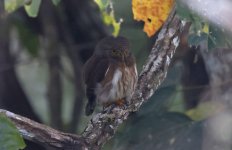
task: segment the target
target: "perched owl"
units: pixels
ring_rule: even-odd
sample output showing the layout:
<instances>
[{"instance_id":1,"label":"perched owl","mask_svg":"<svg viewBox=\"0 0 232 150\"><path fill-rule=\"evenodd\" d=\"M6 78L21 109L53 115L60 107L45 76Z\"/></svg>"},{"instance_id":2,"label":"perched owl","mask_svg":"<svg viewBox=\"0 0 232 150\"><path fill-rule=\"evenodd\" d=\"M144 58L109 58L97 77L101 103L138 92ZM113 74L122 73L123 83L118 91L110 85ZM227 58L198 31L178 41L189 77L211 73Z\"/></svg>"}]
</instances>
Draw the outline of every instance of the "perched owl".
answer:
<instances>
[{"instance_id":1,"label":"perched owl","mask_svg":"<svg viewBox=\"0 0 232 150\"><path fill-rule=\"evenodd\" d=\"M93 54L86 63L84 67L84 81L86 85L86 95L88 99L88 103L85 112L87 116L92 114L97 103L102 105L114 103L115 102L121 100L129 101L133 94L137 81L137 71L135 59L133 55L129 50L129 42L126 38L122 37L114 37L110 36L101 40L97 45Z\"/></svg>"}]
</instances>

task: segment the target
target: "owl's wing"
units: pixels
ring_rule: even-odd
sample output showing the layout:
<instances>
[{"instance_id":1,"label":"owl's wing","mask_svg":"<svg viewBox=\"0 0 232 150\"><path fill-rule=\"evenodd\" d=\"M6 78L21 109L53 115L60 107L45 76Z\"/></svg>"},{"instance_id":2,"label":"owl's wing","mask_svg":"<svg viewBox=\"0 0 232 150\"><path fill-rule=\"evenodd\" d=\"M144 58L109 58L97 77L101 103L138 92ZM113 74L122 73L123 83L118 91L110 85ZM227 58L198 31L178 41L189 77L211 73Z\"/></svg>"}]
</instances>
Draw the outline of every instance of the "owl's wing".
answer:
<instances>
[{"instance_id":1,"label":"owl's wing","mask_svg":"<svg viewBox=\"0 0 232 150\"><path fill-rule=\"evenodd\" d=\"M84 70L84 80L86 85L89 86L93 86L94 89L95 84L102 81L104 78L107 71L108 71L110 61L109 63L109 60L107 58L101 57L92 56L85 65Z\"/></svg>"},{"instance_id":2,"label":"owl's wing","mask_svg":"<svg viewBox=\"0 0 232 150\"><path fill-rule=\"evenodd\" d=\"M85 83L86 85L89 80L91 75L91 71L92 71L94 67L94 63L95 64L97 59L93 56L91 56L87 61L84 66L83 77Z\"/></svg>"},{"instance_id":3,"label":"owl's wing","mask_svg":"<svg viewBox=\"0 0 232 150\"><path fill-rule=\"evenodd\" d=\"M92 56L85 65L84 74L84 79L86 86L86 94L88 98L88 103L85 111L86 115L89 115L93 113L96 103L96 99L95 90L97 83L101 82L104 78L106 73L109 69L109 60L106 58Z\"/></svg>"}]
</instances>

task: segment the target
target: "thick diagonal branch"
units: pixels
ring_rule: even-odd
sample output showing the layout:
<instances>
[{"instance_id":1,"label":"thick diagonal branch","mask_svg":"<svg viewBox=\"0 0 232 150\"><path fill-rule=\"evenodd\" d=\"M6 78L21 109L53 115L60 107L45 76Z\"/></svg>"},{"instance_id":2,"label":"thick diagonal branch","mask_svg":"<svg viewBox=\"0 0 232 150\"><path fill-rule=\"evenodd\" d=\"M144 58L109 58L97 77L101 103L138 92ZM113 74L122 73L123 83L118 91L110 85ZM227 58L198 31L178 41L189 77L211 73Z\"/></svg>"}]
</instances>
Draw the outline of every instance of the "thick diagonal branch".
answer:
<instances>
[{"instance_id":1,"label":"thick diagonal branch","mask_svg":"<svg viewBox=\"0 0 232 150\"><path fill-rule=\"evenodd\" d=\"M71 135L60 132L43 125L37 123L20 116L13 114L3 110L0 110L14 122L21 133L27 139L41 143L45 142L46 143L51 146L64 149L86 149L97 150L101 148L103 144L107 142L114 135L117 130L118 126L124 122L128 117L131 112L138 110L143 103L151 97L154 92L162 82L165 78L167 73L170 62L176 49L179 44L180 35L185 25L185 23L179 20L175 13L174 8L168 19L162 28L158 36L158 38L152 49L147 61L139 77L137 87L130 104L122 108L120 107L108 106L104 111L93 116L93 117L82 134L83 135L77 136Z\"/></svg>"},{"instance_id":2,"label":"thick diagonal branch","mask_svg":"<svg viewBox=\"0 0 232 150\"><path fill-rule=\"evenodd\" d=\"M139 109L142 104L152 96L154 92L162 82L165 78L168 70L168 67L175 51L175 50L179 44L179 38L182 31L186 23L180 21L175 14L175 11L173 10L170 15L167 21L162 28L158 36L158 39L154 45L146 63L143 68L142 72L140 73L138 82L136 90L132 98L131 103L129 107L119 108L120 107L107 108L101 113L96 114L92 119L83 133L83 137L85 138L88 145L91 145L91 149L98 149L107 141L113 136L117 129L120 124L127 119L130 113Z\"/></svg>"}]
</instances>

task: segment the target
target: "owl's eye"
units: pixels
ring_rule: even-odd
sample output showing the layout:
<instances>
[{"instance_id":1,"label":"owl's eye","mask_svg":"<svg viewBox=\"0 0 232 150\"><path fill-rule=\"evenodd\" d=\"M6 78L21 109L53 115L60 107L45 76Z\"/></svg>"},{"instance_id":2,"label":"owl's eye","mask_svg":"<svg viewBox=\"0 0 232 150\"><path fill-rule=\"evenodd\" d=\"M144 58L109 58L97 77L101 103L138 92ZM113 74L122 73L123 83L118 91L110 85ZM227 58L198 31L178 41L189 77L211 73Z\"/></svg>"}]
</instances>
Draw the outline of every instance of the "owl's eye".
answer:
<instances>
[{"instance_id":1,"label":"owl's eye","mask_svg":"<svg viewBox=\"0 0 232 150\"><path fill-rule=\"evenodd\" d=\"M116 50L112 50L112 55L115 56L117 55L117 51Z\"/></svg>"},{"instance_id":2,"label":"owl's eye","mask_svg":"<svg viewBox=\"0 0 232 150\"><path fill-rule=\"evenodd\" d=\"M116 50L112 50L112 53L116 53Z\"/></svg>"}]
</instances>

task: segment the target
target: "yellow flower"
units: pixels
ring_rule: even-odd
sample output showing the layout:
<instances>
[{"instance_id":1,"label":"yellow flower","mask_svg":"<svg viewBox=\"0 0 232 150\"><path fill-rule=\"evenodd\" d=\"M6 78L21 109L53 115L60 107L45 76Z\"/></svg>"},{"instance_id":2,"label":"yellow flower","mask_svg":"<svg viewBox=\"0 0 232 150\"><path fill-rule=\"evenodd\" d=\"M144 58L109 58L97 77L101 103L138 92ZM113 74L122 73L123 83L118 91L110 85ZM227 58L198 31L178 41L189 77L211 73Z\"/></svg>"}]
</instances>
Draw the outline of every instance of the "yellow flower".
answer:
<instances>
[{"instance_id":1,"label":"yellow flower","mask_svg":"<svg viewBox=\"0 0 232 150\"><path fill-rule=\"evenodd\" d=\"M170 12L174 2L174 0L132 0L132 10L134 15L134 19L138 21L144 21L144 29L143 29L147 34L149 37L155 34L155 33L163 24L167 18Z\"/></svg>"}]
</instances>

